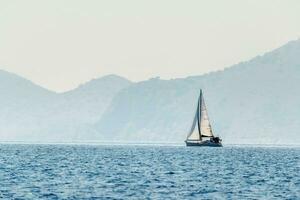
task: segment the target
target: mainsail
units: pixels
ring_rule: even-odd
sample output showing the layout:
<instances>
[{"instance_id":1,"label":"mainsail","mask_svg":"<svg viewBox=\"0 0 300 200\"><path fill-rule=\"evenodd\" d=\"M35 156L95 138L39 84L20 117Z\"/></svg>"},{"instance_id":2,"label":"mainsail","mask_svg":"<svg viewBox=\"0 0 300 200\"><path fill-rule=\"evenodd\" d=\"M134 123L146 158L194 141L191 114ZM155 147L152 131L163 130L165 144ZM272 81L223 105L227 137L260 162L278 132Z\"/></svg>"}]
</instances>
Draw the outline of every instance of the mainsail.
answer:
<instances>
[{"instance_id":1,"label":"mainsail","mask_svg":"<svg viewBox=\"0 0 300 200\"><path fill-rule=\"evenodd\" d=\"M207 108L206 107L202 93L202 90L200 90L200 96L197 103L197 108L196 112L191 129L188 135L187 140L202 140L202 137L213 137L213 135L211 127L208 116Z\"/></svg>"},{"instance_id":2,"label":"mainsail","mask_svg":"<svg viewBox=\"0 0 300 200\"><path fill-rule=\"evenodd\" d=\"M210 123L208 116L207 108L206 108L204 100L203 95L201 95L201 106L200 123L200 133L202 137L213 137L212 129Z\"/></svg>"}]
</instances>

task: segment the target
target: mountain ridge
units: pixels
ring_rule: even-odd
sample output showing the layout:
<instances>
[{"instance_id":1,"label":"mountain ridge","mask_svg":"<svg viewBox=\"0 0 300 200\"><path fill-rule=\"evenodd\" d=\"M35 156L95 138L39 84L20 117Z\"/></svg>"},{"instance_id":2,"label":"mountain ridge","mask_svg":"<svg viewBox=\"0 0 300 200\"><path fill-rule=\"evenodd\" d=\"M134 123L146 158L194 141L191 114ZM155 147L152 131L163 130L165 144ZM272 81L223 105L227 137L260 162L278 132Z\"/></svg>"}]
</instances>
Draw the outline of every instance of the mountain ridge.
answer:
<instances>
[{"instance_id":1,"label":"mountain ridge","mask_svg":"<svg viewBox=\"0 0 300 200\"><path fill-rule=\"evenodd\" d=\"M41 141L52 142L93 141L156 142L183 142L190 127L199 93L199 89L202 88L214 132L223 138L225 143L285 144L300 143L298 118L300 118L300 112L296 108L300 106L300 94L298 86L300 81L300 39L288 43L274 50L224 69L194 76L164 80L157 77L138 82L133 82L116 75L110 75L91 80L80 85L75 89L60 93L50 91L34 83L14 74L0 70L0 92L3 96L0 100L0 140L19 141ZM284 133L285 137L279 137Z\"/></svg>"},{"instance_id":2,"label":"mountain ridge","mask_svg":"<svg viewBox=\"0 0 300 200\"><path fill-rule=\"evenodd\" d=\"M277 144L281 142L287 143L300 142L297 131L300 127L295 123L300 114L292 108L299 106L300 96L297 84L300 84L300 60L298 56L300 52L300 39L289 43L275 50L254 58L248 61L237 64L223 70L207 74L180 79L167 80L154 79L134 84L119 93L113 100L112 104L97 125L101 139L106 140L117 138L118 140L157 141L164 141L179 142L184 140L190 125L190 119L194 115L195 103L199 89L203 88L214 130L222 136L225 142L234 143L264 143ZM287 132L287 138L279 138L276 134L283 130L279 123L284 127L290 126L295 127ZM293 120L289 122L284 117L285 110L290 111L289 115ZM286 106L283 102L288 102L291 107ZM127 113L126 117L117 113ZM231 113L226 117L225 113ZM291 93L297 94L294 97Z\"/></svg>"},{"instance_id":3,"label":"mountain ridge","mask_svg":"<svg viewBox=\"0 0 300 200\"><path fill-rule=\"evenodd\" d=\"M0 73L0 92L3 96L0 99L0 141L70 141L82 138L88 132L93 131L88 127L99 119L113 96L121 89L132 83L128 80L118 76L106 76L98 78L81 85L77 89L62 93L58 93L50 91L20 76L2 70Z\"/></svg>"}]
</instances>

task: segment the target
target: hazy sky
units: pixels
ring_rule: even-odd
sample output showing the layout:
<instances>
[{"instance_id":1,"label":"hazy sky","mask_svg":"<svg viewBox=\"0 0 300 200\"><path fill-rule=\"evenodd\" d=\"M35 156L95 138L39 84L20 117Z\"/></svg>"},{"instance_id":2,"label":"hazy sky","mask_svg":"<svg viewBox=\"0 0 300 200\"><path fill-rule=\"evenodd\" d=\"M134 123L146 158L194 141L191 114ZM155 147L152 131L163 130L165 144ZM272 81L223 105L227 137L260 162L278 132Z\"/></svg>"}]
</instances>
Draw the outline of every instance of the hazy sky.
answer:
<instances>
[{"instance_id":1,"label":"hazy sky","mask_svg":"<svg viewBox=\"0 0 300 200\"><path fill-rule=\"evenodd\" d=\"M206 72L221 69L232 64L242 61L271 50L289 41L300 38L300 0L294 0L187 0L151 0L147 1L139 0L105 0L68 0L0 0L0 68L20 75L51 90L64 91L75 87L79 84L88 80L112 73L120 75L133 80L142 80L157 76L164 78L171 78L202 74Z\"/></svg>"}]
</instances>

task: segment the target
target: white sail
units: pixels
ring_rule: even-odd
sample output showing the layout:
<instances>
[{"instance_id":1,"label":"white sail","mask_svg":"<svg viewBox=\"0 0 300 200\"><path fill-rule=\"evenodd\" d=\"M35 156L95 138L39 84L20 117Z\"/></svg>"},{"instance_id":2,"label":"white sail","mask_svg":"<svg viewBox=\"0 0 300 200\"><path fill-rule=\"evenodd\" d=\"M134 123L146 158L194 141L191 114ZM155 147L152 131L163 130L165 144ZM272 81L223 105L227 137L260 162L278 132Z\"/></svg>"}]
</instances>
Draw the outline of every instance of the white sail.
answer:
<instances>
[{"instance_id":1,"label":"white sail","mask_svg":"<svg viewBox=\"0 0 300 200\"><path fill-rule=\"evenodd\" d=\"M187 146L207 146L218 147L222 147L221 139L218 137L214 137L213 134L209 119L207 109L204 100L202 92L202 90L200 90L200 95L197 104L197 108L196 112L191 129L187 137L186 141L185 141ZM210 139L204 139L208 137Z\"/></svg>"},{"instance_id":2,"label":"white sail","mask_svg":"<svg viewBox=\"0 0 300 200\"><path fill-rule=\"evenodd\" d=\"M209 121L208 114L204 100L202 93L202 90L200 93L200 96L197 103L197 108L196 112L191 129L187 137L187 140L197 140L202 141L202 137L213 137L212 129ZM199 127L200 125L200 129L199 131Z\"/></svg>"},{"instance_id":3,"label":"white sail","mask_svg":"<svg viewBox=\"0 0 300 200\"><path fill-rule=\"evenodd\" d=\"M201 136L212 137L213 137L212 129L210 123L208 116L208 114L205 104L204 99L202 94L201 96L201 107L200 111L201 109L200 120L200 130Z\"/></svg>"},{"instance_id":4,"label":"white sail","mask_svg":"<svg viewBox=\"0 0 300 200\"><path fill-rule=\"evenodd\" d=\"M198 107L197 105L197 110L195 115L191 129L187 137L187 140L200 140L200 136L198 126L199 109L199 106ZM199 103L198 101L198 106L199 104Z\"/></svg>"},{"instance_id":5,"label":"white sail","mask_svg":"<svg viewBox=\"0 0 300 200\"><path fill-rule=\"evenodd\" d=\"M201 140L201 138L199 130L199 119L200 115L199 117L200 111L200 96L197 102L197 107L193 122L192 126L189 133L187 137L187 140Z\"/></svg>"}]
</instances>

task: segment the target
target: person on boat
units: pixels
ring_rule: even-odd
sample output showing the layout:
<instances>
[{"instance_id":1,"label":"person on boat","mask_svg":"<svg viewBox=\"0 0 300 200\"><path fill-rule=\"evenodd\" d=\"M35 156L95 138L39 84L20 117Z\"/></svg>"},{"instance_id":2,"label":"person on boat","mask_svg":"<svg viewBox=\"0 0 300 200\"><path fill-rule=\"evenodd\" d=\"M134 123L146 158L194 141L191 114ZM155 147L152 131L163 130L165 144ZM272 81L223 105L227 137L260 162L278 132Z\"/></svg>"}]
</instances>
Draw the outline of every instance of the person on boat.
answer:
<instances>
[{"instance_id":1,"label":"person on boat","mask_svg":"<svg viewBox=\"0 0 300 200\"><path fill-rule=\"evenodd\" d=\"M220 143L220 141L221 141L219 137L214 137L210 139L212 143L213 142L216 143Z\"/></svg>"}]
</instances>

